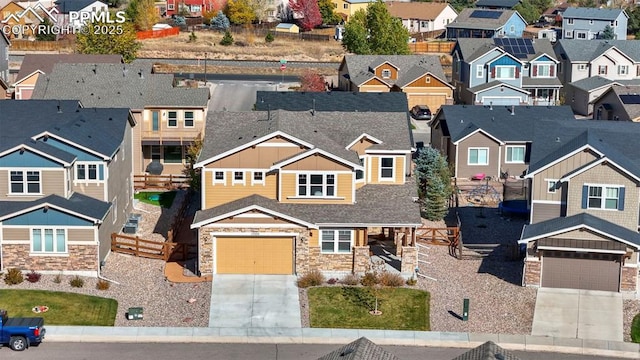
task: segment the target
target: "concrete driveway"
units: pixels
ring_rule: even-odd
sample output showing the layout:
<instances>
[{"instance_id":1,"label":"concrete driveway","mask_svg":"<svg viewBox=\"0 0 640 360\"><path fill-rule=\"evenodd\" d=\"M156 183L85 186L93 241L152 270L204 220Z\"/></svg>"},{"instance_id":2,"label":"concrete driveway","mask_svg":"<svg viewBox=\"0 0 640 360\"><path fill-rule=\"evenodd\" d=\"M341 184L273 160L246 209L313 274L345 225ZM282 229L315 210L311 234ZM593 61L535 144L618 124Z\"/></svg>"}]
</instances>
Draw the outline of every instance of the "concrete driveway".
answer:
<instances>
[{"instance_id":1,"label":"concrete driveway","mask_svg":"<svg viewBox=\"0 0 640 360\"><path fill-rule=\"evenodd\" d=\"M538 288L532 330L532 335L601 340L623 341L623 301L620 293L586 290L564 289Z\"/></svg>"},{"instance_id":2,"label":"concrete driveway","mask_svg":"<svg viewBox=\"0 0 640 360\"><path fill-rule=\"evenodd\" d=\"M296 283L296 277L292 275L214 275L213 280L209 322L209 327L260 328L301 328L301 320L298 290Z\"/></svg>"}]
</instances>

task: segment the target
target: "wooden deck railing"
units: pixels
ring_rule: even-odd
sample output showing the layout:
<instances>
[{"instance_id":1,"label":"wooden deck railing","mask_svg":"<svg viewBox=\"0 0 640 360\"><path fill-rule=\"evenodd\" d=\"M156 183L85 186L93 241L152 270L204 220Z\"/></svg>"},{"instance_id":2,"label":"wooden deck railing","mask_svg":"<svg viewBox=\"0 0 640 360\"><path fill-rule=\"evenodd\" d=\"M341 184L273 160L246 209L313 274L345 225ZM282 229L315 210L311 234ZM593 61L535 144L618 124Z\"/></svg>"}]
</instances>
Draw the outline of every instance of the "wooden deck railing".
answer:
<instances>
[{"instance_id":1,"label":"wooden deck railing","mask_svg":"<svg viewBox=\"0 0 640 360\"><path fill-rule=\"evenodd\" d=\"M160 259L164 261L175 260L184 260L188 259L189 253L198 245L191 244L167 242L160 242L142 239L137 237L122 235L114 233L111 236L111 251L121 253L128 254L140 257L155 259Z\"/></svg>"},{"instance_id":2,"label":"wooden deck railing","mask_svg":"<svg viewBox=\"0 0 640 360\"><path fill-rule=\"evenodd\" d=\"M134 189L162 188L169 190L179 188L189 187L189 179L187 176L183 175L170 174L166 175L151 175L146 174L142 175L134 175Z\"/></svg>"},{"instance_id":3,"label":"wooden deck railing","mask_svg":"<svg viewBox=\"0 0 640 360\"><path fill-rule=\"evenodd\" d=\"M459 227L433 228L420 227L416 229L417 236L418 240L426 241L426 242L434 245L438 245L449 246L453 243L456 243L459 237L460 230Z\"/></svg>"}]
</instances>

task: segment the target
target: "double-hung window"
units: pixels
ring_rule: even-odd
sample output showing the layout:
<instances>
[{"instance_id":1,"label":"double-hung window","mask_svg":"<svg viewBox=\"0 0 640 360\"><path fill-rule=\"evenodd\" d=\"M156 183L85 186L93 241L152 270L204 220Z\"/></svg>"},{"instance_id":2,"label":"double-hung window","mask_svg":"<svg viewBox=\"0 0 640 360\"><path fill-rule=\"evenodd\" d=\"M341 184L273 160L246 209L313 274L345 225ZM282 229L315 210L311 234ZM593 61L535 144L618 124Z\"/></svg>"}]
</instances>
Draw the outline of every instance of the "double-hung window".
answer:
<instances>
[{"instance_id":1,"label":"double-hung window","mask_svg":"<svg viewBox=\"0 0 640 360\"><path fill-rule=\"evenodd\" d=\"M612 185L584 185L583 190L583 208L592 209L599 209L620 210L624 210L624 196L625 192L623 187Z\"/></svg>"},{"instance_id":2,"label":"double-hung window","mask_svg":"<svg viewBox=\"0 0 640 360\"><path fill-rule=\"evenodd\" d=\"M257 184L263 184L264 186L264 172L262 171L254 171L252 175L252 185Z\"/></svg>"},{"instance_id":3,"label":"double-hung window","mask_svg":"<svg viewBox=\"0 0 640 360\"><path fill-rule=\"evenodd\" d=\"M225 171L214 171L213 183L215 184L218 183L224 184L225 182Z\"/></svg>"},{"instance_id":4,"label":"double-hung window","mask_svg":"<svg viewBox=\"0 0 640 360\"><path fill-rule=\"evenodd\" d=\"M41 194L41 177L39 171L10 171L9 178L10 176L10 194Z\"/></svg>"},{"instance_id":5,"label":"double-hung window","mask_svg":"<svg viewBox=\"0 0 640 360\"><path fill-rule=\"evenodd\" d=\"M394 158L390 157L382 157L384 158L380 158L380 180L393 181L394 177Z\"/></svg>"},{"instance_id":6,"label":"double-hung window","mask_svg":"<svg viewBox=\"0 0 640 360\"><path fill-rule=\"evenodd\" d=\"M194 112L192 111L185 111L184 114L184 126L187 127L193 127L194 125Z\"/></svg>"},{"instance_id":7,"label":"double-hung window","mask_svg":"<svg viewBox=\"0 0 640 360\"><path fill-rule=\"evenodd\" d=\"M244 171L234 171L233 174L233 184L243 184L245 183L244 178Z\"/></svg>"},{"instance_id":8,"label":"double-hung window","mask_svg":"<svg viewBox=\"0 0 640 360\"><path fill-rule=\"evenodd\" d=\"M364 171L362 170L356 170L355 177L356 177L356 181L363 181L364 179ZM360 165L364 167L364 158L360 157L359 162L360 160Z\"/></svg>"},{"instance_id":9,"label":"double-hung window","mask_svg":"<svg viewBox=\"0 0 640 360\"><path fill-rule=\"evenodd\" d=\"M477 65L476 68L476 77L478 78L482 78L484 75L484 66L482 65Z\"/></svg>"},{"instance_id":10,"label":"double-hung window","mask_svg":"<svg viewBox=\"0 0 640 360\"><path fill-rule=\"evenodd\" d=\"M381 74L383 79L389 79L391 76L391 71L387 69L383 70L382 70Z\"/></svg>"},{"instance_id":11,"label":"double-hung window","mask_svg":"<svg viewBox=\"0 0 640 360\"><path fill-rule=\"evenodd\" d=\"M599 65L598 68L598 74L601 75L606 75L607 73L607 66L605 65Z\"/></svg>"},{"instance_id":12,"label":"double-hung window","mask_svg":"<svg viewBox=\"0 0 640 360\"><path fill-rule=\"evenodd\" d=\"M524 163L525 159L525 146L521 145L523 146L506 146L506 157L505 162L508 163Z\"/></svg>"},{"instance_id":13,"label":"double-hung window","mask_svg":"<svg viewBox=\"0 0 640 360\"><path fill-rule=\"evenodd\" d=\"M618 75L627 75L629 72L628 65L618 65Z\"/></svg>"},{"instance_id":14,"label":"double-hung window","mask_svg":"<svg viewBox=\"0 0 640 360\"><path fill-rule=\"evenodd\" d=\"M331 197L336 195L336 191L335 174L320 174L306 173L304 174L299 174L298 177L297 196L304 197Z\"/></svg>"},{"instance_id":15,"label":"double-hung window","mask_svg":"<svg viewBox=\"0 0 640 360\"><path fill-rule=\"evenodd\" d=\"M67 253L66 231L63 229L41 228L34 228L31 232L31 253L48 253L52 254L59 253Z\"/></svg>"},{"instance_id":16,"label":"double-hung window","mask_svg":"<svg viewBox=\"0 0 640 360\"><path fill-rule=\"evenodd\" d=\"M75 179L82 181L92 181L99 180L98 164L94 164L78 162L75 166L76 171L76 175Z\"/></svg>"},{"instance_id":17,"label":"double-hung window","mask_svg":"<svg viewBox=\"0 0 640 360\"><path fill-rule=\"evenodd\" d=\"M538 64L540 65L536 65L536 76L539 77L550 77L551 75L551 65L549 64Z\"/></svg>"},{"instance_id":18,"label":"double-hung window","mask_svg":"<svg viewBox=\"0 0 640 360\"><path fill-rule=\"evenodd\" d=\"M550 193L556 193L557 189L557 181L555 180L547 180L547 192Z\"/></svg>"},{"instance_id":19,"label":"double-hung window","mask_svg":"<svg viewBox=\"0 0 640 360\"><path fill-rule=\"evenodd\" d=\"M516 75L515 74L516 70L515 66L495 66L495 78L498 79L515 79Z\"/></svg>"},{"instance_id":20,"label":"double-hung window","mask_svg":"<svg viewBox=\"0 0 640 360\"><path fill-rule=\"evenodd\" d=\"M178 118L177 113L177 111L169 111L168 114L168 127L177 127Z\"/></svg>"},{"instance_id":21,"label":"double-hung window","mask_svg":"<svg viewBox=\"0 0 640 360\"><path fill-rule=\"evenodd\" d=\"M329 230L321 230L321 253L350 253L351 251L353 236L353 230L344 230L333 229Z\"/></svg>"},{"instance_id":22,"label":"double-hung window","mask_svg":"<svg viewBox=\"0 0 640 360\"><path fill-rule=\"evenodd\" d=\"M488 165L488 160L489 148L469 148L468 153L468 165Z\"/></svg>"}]
</instances>

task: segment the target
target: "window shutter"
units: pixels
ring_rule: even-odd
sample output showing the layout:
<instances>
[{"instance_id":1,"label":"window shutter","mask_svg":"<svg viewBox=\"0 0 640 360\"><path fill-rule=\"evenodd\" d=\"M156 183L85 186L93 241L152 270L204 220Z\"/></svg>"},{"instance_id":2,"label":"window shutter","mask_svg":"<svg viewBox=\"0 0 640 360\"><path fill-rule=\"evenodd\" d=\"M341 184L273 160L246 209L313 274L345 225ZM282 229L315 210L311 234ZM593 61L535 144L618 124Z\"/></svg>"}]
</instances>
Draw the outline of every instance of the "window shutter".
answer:
<instances>
[{"instance_id":1,"label":"window shutter","mask_svg":"<svg viewBox=\"0 0 640 360\"><path fill-rule=\"evenodd\" d=\"M515 78L519 78L520 76L520 69L521 68L517 67L515 69Z\"/></svg>"},{"instance_id":2,"label":"window shutter","mask_svg":"<svg viewBox=\"0 0 640 360\"><path fill-rule=\"evenodd\" d=\"M492 67L491 70L491 77L493 78L497 77L494 75L496 75L496 71L495 67Z\"/></svg>"},{"instance_id":3,"label":"window shutter","mask_svg":"<svg viewBox=\"0 0 640 360\"><path fill-rule=\"evenodd\" d=\"M588 196L588 189L589 189L587 185L583 185L582 194L582 209L586 209L587 208Z\"/></svg>"},{"instance_id":4,"label":"window shutter","mask_svg":"<svg viewBox=\"0 0 640 360\"><path fill-rule=\"evenodd\" d=\"M551 77L555 76L555 66L551 65L550 67L550 71L549 73Z\"/></svg>"},{"instance_id":5,"label":"window shutter","mask_svg":"<svg viewBox=\"0 0 640 360\"><path fill-rule=\"evenodd\" d=\"M537 76L537 65L533 66L533 75L534 77Z\"/></svg>"},{"instance_id":6,"label":"window shutter","mask_svg":"<svg viewBox=\"0 0 640 360\"><path fill-rule=\"evenodd\" d=\"M622 187L620 188L619 189L619 193L618 206L618 210L622 211L623 210L624 210L625 191L625 189L626 188Z\"/></svg>"}]
</instances>

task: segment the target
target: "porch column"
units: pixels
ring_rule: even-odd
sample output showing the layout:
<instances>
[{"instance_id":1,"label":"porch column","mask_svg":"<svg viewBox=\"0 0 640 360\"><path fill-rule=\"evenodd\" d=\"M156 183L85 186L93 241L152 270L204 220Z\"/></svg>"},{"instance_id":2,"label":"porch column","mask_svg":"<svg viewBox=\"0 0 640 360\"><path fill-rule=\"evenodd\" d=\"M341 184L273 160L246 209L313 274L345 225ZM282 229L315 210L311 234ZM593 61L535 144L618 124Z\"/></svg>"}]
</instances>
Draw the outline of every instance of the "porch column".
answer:
<instances>
[{"instance_id":1,"label":"porch column","mask_svg":"<svg viewBox=\"0 0 640 360\"><path fill-rule=\"evenodd\" d=\"M534 98L533 105L537 105L538 101L538 90L536 87L534 90Z\"/></svg>"},{"instance_id":2,"label":"porch column","mask_svg":"<svg viewBox=\"0 0 640 360\"><path fill-rule=\"evenodd\" d=\"M370 261L370 250L369 246L354 246L353 272L355 274L363 274L367 272L369 268Z\"/></svg>"},{"instance_id":3,"label":"porch column","mask_svg":"<svg viewBox=\"0 0 640 360\"><path fill-rule=\"evenodd\" d=\"M418 253L416 247L405 246L401 248L401 255L402 253L401 262L401 273L407 275L414 275L415 271L418 266Z\"/></svg>"},{"instance_id":4,"label":"porch column","mask_svg":"<svg viewBox=\"0 0 640 360\"><path fill-rule=\"evenodd\" d=\"M394 243L396 246L396 255L398 255L402 253L402 248L404 241L402 238L403 233L402 230L398 232L395 232L395 227L394 230L394 235L395 233L394 239Z\"/></svg>"},{"instance_id":5,"label":"porch column","mask_svg":"<svg viewBox=\"0 0 640 360\"><path fill-rule=\"evenodd\" d=\"M363 232L363 238L361 243L360 246L367 246L368 244L368 228L365 228Z\"/></svg>"}]
</instances>

